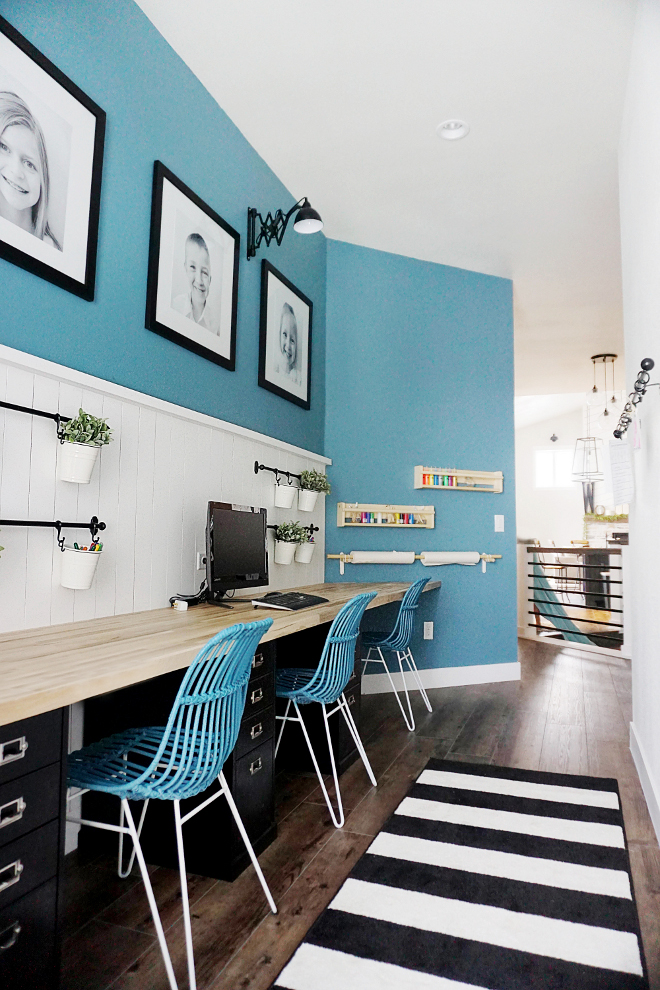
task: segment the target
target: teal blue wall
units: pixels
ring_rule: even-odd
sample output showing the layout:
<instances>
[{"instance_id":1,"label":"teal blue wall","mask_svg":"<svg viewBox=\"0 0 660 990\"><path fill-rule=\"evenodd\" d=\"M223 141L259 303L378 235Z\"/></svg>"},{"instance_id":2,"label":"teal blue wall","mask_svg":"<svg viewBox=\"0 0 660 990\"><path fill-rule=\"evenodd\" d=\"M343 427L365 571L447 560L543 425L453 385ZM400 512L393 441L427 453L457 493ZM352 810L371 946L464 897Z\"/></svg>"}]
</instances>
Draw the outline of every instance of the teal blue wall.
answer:
<instances>
[{"instance_id":1,"label":"teal blue wall","mask_svg":"<svg viewBox=\"0 0 660 990\"><path fill-rule=\"evenodd\" d=\"M281 248L273 247L249 262L245 258L246 210L251 205L263 211L287 208L309 188L290 194L132 0L2 0L0 13L107 112L107 133L101 211L96 300L90 304L0 259L0 343L320 452L323 448L324 404L325 236L302 237L288 230ZM236 371L232 373L145 329L144 320L153 160L160 159L241 234ZM260 262L264 255L314 302L312 407L309 412L257 387Z\"/></svg>"},{"instance_id":2,"label":"teal blue wall","mask_svg":"<svg viewBox=\"0 0 660 990\"><path fill-rule=\"evenodd\" d=\"M342 579L337 561L327 561L325 579L335 581L411 580L422 575L443 581L442 589L423 596L414 651L420 665L429 667L511 662L516 661L516 559L514 471L512 283L508 280L411 259L329 240L327 252L328 307L327 314L326 452L333 458L331 496L327 497L327 552L356 550L475 550L503 554L503 559L488 565L486 575L477 567L448 567L348 565ZM436 505L436 529L416 531L337 528L336 501ZM504 471L504 494L416 490L412 487L415 464ZM435 621L435 640L425 643L421 638L421 621ZM505 533L494 533L494 513L505 515ZM376 618L381 624L396 613L379 609Z\"/></svg>"}]
</instances>

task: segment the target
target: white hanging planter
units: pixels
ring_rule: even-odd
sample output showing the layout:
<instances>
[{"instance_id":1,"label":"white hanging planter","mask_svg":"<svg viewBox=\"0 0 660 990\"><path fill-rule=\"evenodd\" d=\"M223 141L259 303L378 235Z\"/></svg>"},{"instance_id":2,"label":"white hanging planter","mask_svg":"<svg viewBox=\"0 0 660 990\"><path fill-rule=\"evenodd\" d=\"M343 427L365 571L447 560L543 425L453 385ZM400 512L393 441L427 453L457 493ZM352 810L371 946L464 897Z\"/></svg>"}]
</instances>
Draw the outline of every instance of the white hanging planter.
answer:
<instances>
[{"instance_id":1,"label":"white hanging planter","mask_svg":"<svg viewBox=\"0 0 660 990\"><path fill-rule=\"evenodd\" d=\"M294 559L294 555L297 545L297 544L291 542L275 541L275 563L288 565L292 563Z\"/></svg>"},{"instance_id":2,"label":"white hanging planter","mask_svg":"<svg viewBox=\"0 0 660 990\"><path fill-rule=\"evenodd\" d=\"M100 451L100 446L89 444L74 443L67 441L59 444L58 471L59 480L86 485L90 482L92 472Z\"/></svg>"},{"instance_id":3,"label":"white hanging planter","mask_svg":"<svg viewBox=\"0 0 660 990\"><path fill-rule=\"evenodd\" d=\"M310 512L314 510L319 492L301 488L298 492L298 506L300 510Z\"/></svg>"},{"instance_id":4,"label":"white hanging planter","mask_svg":"<svg viewBox=\"0 0 660 990\"><path fill-rule=\"evenodd\" d=\"M60 582L63 587L75 590L88 590L91 586L99 559L104 551L85 551L65 546L62 555L61 575Z\"/></svg>"},{"instance_id":5,"label":"white hanging planter","mask_svg":"<svg viewBox=\"0 0 660 990\"><path fill-rule=\"evenodd\" d=\"M295 553L295 561L301 563L307 564L311 562L313 555L315 544L307 541L306 543L298 544Z\"/></svg>"},{"instance_id":6,"label":"white hanging planter","mask_svg":"<svg viewBox=\"0 0 660 990\"><path fill-rule=\"evenodd\" d=\"M291 508L293 505L295 494L298 489L294 486L276 484L274 487L275 489L274 503L276 507L287 508Z\"/></svg>"}]
</instances>

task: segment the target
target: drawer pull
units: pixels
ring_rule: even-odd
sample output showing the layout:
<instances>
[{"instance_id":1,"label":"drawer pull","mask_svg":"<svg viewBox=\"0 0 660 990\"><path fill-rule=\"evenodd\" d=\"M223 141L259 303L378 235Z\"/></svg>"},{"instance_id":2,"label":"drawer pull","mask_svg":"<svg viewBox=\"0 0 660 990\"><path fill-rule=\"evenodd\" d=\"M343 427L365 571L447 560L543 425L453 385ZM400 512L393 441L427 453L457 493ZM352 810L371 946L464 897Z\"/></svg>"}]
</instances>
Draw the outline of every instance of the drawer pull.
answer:
<instances>
[{"instance_id":1,"label":"drawer pull","mask_svg":"<svg viewBox=\"0 0 660 990\"><path fill-rule=\"evenodd\" d=\"M347 698L347 704L350 706L355 704L355 695L353 694Z\"/></svg>"},{"instance_id":2,"label":"drawer pull","mask_svg":"<svg viewBox=\"0 0 660 990\"><path fill-rule=\"evenodd\" d=\"M250 764L250 774L253 775L257 773L262 770L263 766L261 756L258 759Z\"/></svg>"},{"instance_id":3,"label":"drawer pull","mask_svg":"<svg viewBox=\"0 0 660 990\"><path fill-rule=\"evenodd\" d=\"M28 747L28 743L25 736L20 737L0 744L0 766L4 765L24 757Z\"/></svg>"},{"instance_id":4,"label":"drawer pull","mask_svg":"<svg viewBox=\"0 0 660 990\"><path fill-rule=\"evenodd\" d=\"M17 941L22 929L19 921L16 921L0 932L0 954L14 946Z\"/></svg>"},{"instance_id":5,"label":"drawer pull","mask_svg":"<svg viewBox=\"0 0 660 990\"><path fill-rule=\"evenodd\" d=\"M263 732L263 726L261 722L256 724L251 727L250 735L252 740L254 740L260 736Z\"/></svg>"},{"instance_id":6,"label":"drawer pull","mask_svg":"<svg viewBox=\"0 0 660 990\"><path fill-rule=\"evenodd\" d=\"M251 703L254 704L262 700L263 696L263 689L260 687L251 692Z\"/></svg>"},{"instance_id":7,"label":"drawer pull","mask_svg":"<svg viewBox=\"0 0 660 990\"><path fill-rule=\"evenodd\" d=\"M24 868L21 860L17 860L1 869L0 870L0 893L19 881Z\"/></svg>"},{"instance_id":8,"label":"drawer pull","mask_svg":"<svg viewBox=\"0 0 660 990\"><path fill-rule=\"evenodd\" d=\"M264 663L264 659L263 654L256 654L253 658L252 665L252 669L260 668Z\"/></svg>"},{"instance_id":9,"label":"drawer pull","mask_svg":"<svg viewBox=\"0 0 660 990\"><path fill-rule=\"evenodd\" d=\"M0 807L0 828L10 825L21 819L26 808L26 804L21 796L1 806Z\"/></svg>"}]
</instances>

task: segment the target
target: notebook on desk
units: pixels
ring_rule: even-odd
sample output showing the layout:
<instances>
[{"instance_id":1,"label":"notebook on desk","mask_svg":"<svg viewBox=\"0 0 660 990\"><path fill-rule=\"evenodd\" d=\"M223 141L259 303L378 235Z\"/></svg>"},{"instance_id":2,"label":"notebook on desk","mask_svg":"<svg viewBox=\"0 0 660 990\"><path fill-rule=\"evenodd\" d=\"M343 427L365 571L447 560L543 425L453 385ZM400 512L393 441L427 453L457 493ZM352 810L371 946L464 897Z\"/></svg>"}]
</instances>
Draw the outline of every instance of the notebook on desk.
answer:
<instances>
[{"instance_id":1,"label":"notebook on desk","mask_svg":"<svg viewBox=\"0 0 660 990\"><path fill-rule=\"evenodd\" d=\"M329 602L328 599L313 595L296 592L272 592L259 599L252 600L252 605L255 607L271 608L285 610L297 610Z\"/></svg>"}]
</instances>

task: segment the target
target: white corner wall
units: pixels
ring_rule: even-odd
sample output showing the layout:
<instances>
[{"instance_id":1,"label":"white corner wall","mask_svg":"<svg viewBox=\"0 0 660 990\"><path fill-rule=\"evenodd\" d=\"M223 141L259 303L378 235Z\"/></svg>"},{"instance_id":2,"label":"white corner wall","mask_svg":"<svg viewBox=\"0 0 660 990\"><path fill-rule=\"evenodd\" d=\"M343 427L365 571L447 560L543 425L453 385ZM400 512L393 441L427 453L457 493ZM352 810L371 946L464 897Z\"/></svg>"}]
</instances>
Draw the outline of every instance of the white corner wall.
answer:
<instances>
[{"instance_id":1,"label":"white corner wall","mask_svg":"<svg viewBox=\"0 0 660 990\"><path fill-rule=\"evenodd\" d=\"M620 150L620 186L625 340L629 390L643 357L651 357L657 362L651 380L660 380L660 0L639 0ZM660 611L660 389L650 389L641 406L642 448L633 454L636 494L631 506L630 587L629 601L634 649L632 664L633 684L633 723L631 727L632 749L657 834L660 838Z\"/></svg>"},{"instance_id":2,"label":"white corner wall","mask_svg":"<svg viewBox=\"0 0 660 990\"><path fill-rule=\"evenodd\" d=\"M90 413L108 418L115 440L102 450L89 485L79 485L56 480L57 440L55 422L0 407L0 519L87 521L94 515L106 523L103 555L90 591L72 591L59 585L60 557L54 529L1 526L0 540L0 633L111 615L167 607L170 595L196 592L204 575L196 566L196 551L204 551L207 502L211 500L267 507L269 524L294 518L319 527L313 561L309 564L276 565L270 552L270 588L276 590L324 582L324 500L321 496L313 513L274 508L274 475L267 472L254 473L254 461L297 473L306 468L321 470L331 461L321 455L0 345L0 400L73 417L81 405ZM89 531L65 530L66 542L89 540Z\"/></svg>"}]
</instances>

